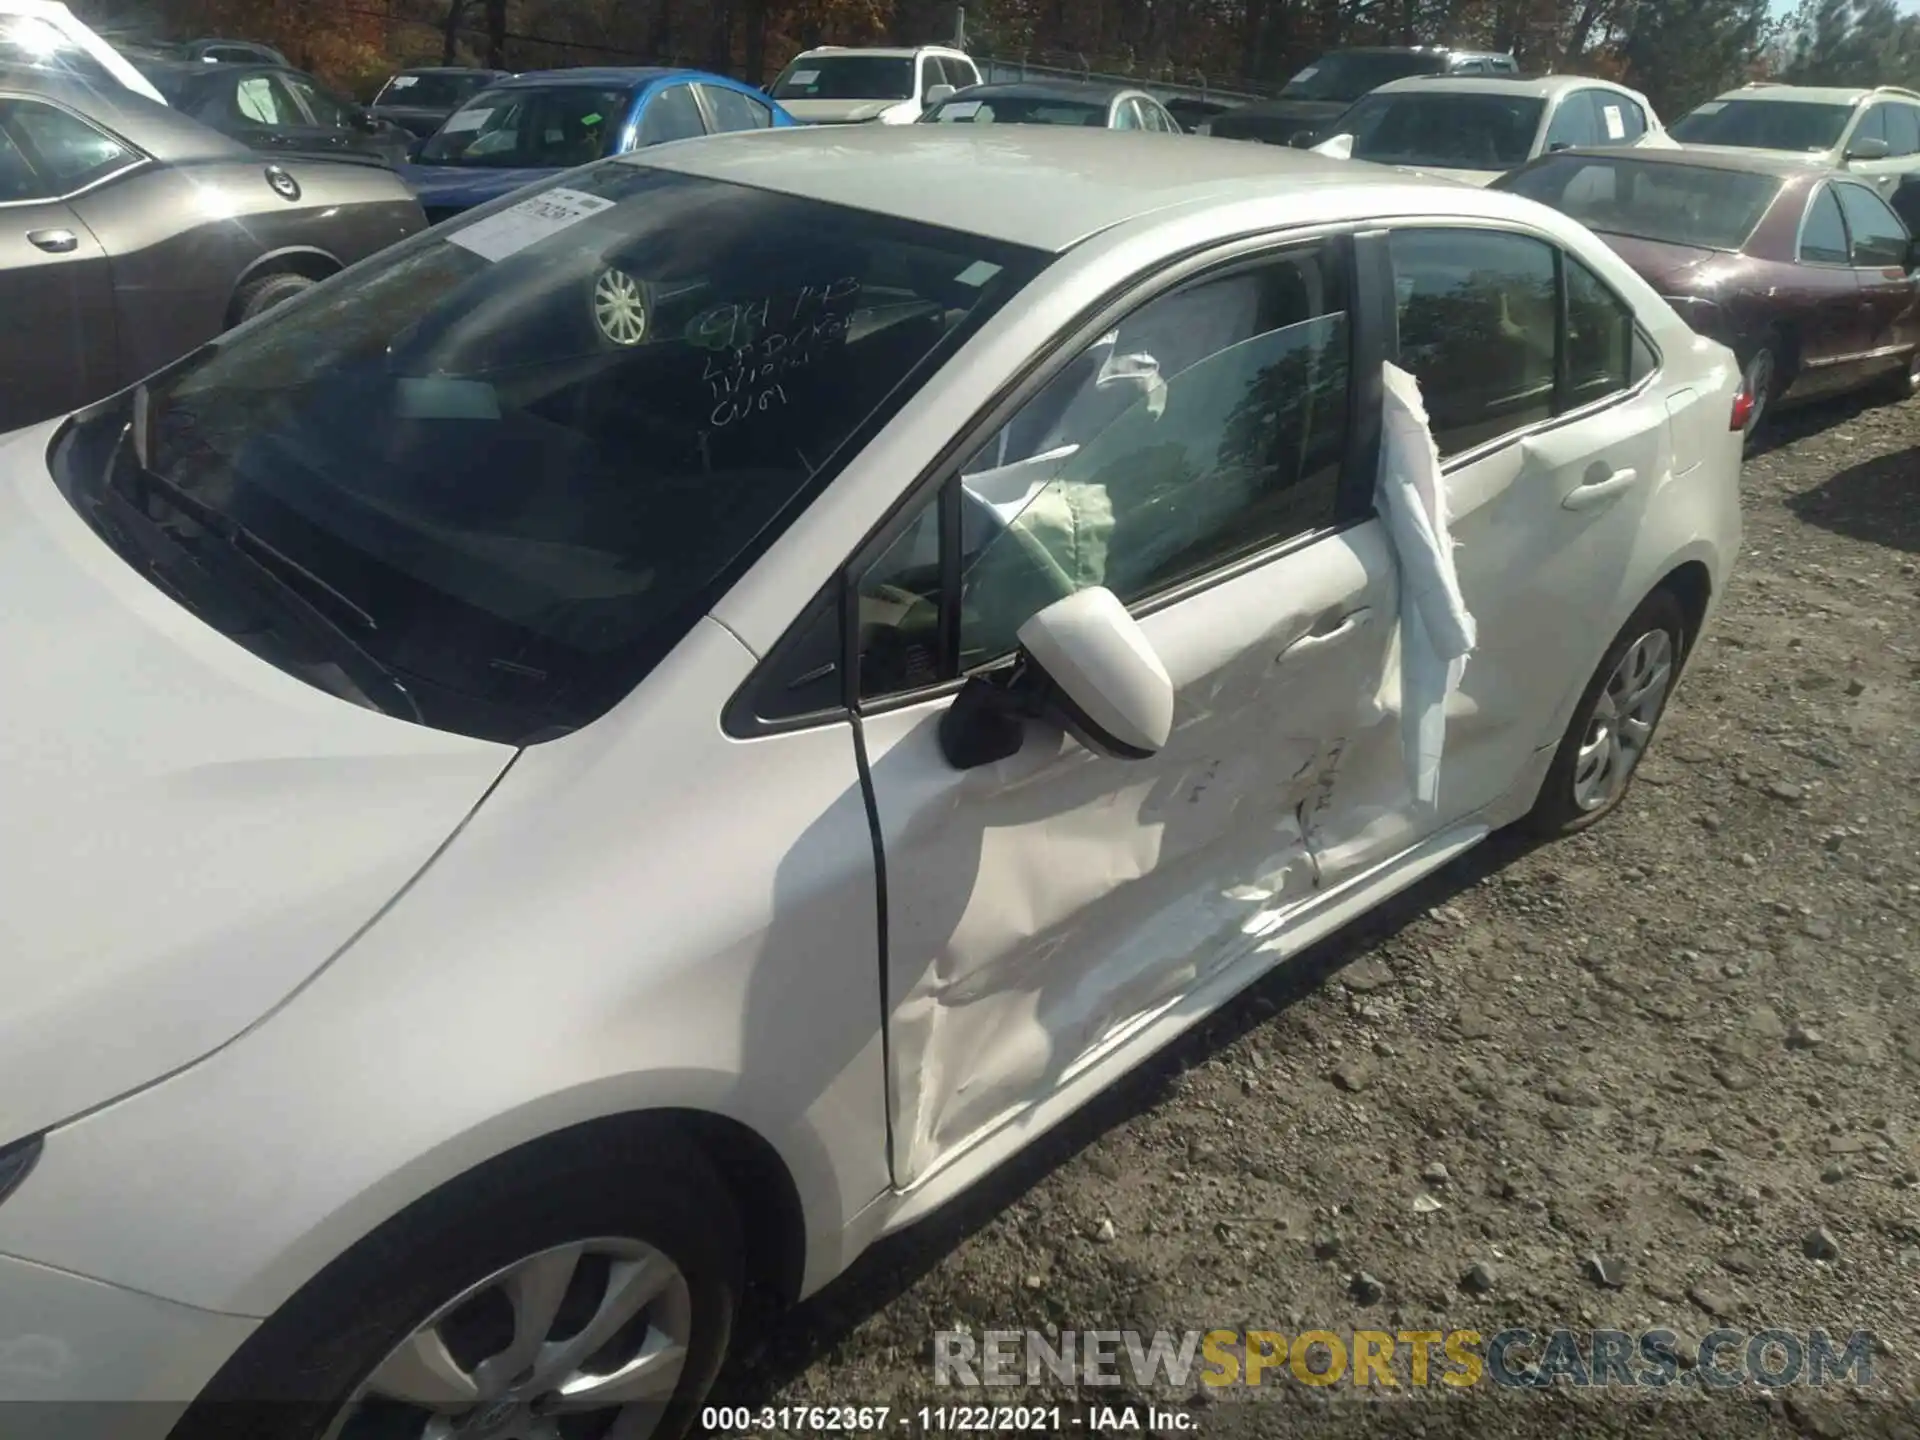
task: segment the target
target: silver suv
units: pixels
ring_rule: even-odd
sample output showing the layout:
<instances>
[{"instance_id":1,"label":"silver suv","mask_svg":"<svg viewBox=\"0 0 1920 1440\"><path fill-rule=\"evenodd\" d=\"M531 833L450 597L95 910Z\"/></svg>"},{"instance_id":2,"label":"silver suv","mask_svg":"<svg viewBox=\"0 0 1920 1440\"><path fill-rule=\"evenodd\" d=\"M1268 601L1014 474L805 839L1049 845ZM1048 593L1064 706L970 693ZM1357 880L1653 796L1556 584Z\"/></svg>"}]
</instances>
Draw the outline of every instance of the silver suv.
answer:
<instances>
[{"instance_id":1,"label":"silver suv","mask_svg":"<svg viewBox=\"0 0 1920 1440\"><path fill-rule=\"evenodd\" d=\"M1757 82L1723 94L1699 106L1670 127L1671 138L1691 147L1754 150L1801 157L1809 162L1846 169L1872 184L1886 198L1905 180L1920 171L1920 92L1896 87L1810 87Z\"/></svg>"}]
</instances>

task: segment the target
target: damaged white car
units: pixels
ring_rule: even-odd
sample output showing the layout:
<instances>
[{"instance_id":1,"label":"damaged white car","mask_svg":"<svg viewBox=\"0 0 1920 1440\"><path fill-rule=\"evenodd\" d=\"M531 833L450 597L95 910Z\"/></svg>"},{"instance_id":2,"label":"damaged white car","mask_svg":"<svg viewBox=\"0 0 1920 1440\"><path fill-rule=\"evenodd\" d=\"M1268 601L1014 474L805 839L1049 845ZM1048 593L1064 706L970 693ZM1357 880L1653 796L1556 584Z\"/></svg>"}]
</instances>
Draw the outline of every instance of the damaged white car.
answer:
<instances>
[{"instance_id":1,"label":"damaged white car","mask_svg":"<svg viewBox=\"0 0 1920 1440\"><path fill-rule=\"evenodd\" d=\"M1572 830L1618 802L1736 559L1743 405L1737 368L1583 227L1525 199L1293 153L1062 128L742 133L603 162L395 246L104 403L0 442L0 646L29 689L4 711L9 859L0 876L0 1400L166 1402L105 1410L21 1407L8 1424L136 1437L645 1436L695 1421L746 1294L810 1294L881 1236L933 1210L1273 966L1509 823Z\"/></svg>"}]
</instances>

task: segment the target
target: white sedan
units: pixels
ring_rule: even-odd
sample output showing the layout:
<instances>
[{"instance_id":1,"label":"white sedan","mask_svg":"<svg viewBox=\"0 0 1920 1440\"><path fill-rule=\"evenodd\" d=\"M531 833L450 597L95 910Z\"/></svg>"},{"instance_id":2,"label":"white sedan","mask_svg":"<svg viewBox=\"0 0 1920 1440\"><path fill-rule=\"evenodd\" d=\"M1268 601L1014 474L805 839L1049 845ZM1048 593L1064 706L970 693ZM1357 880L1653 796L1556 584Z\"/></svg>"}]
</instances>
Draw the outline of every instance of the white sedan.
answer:
<instances>
[{"instance_id":1,"label":"white sedan","mask_svg":"<svg viewBox=\"0 0 1920 1440\"><path fill-rule=\"evenodd\" d=\"M624 1437L678 1431L696 1418L748 1287L788 1301L822 1287L876 1239L934 1210L1275 965L1509 824L1571 831L1618 803L1736 560L1742 399L1736 367L1583 227L1524 199L1271 149L1061 127L743 133L608 160L400 244L95 407L0 441L0 660L24 685L3 713L8 850L0 887L0 1400L148 1400L103 1414L114 1438L177 1437L550 1436L577 1411ZM1419 803L1404 759L1399 552L1374 509L1388 361L1418 377L1445 474L1460 591L1478 632L1447 713L1437 792ZM68 1440L99 1411L47 1410Z\"/></svg>"}]
</instances>

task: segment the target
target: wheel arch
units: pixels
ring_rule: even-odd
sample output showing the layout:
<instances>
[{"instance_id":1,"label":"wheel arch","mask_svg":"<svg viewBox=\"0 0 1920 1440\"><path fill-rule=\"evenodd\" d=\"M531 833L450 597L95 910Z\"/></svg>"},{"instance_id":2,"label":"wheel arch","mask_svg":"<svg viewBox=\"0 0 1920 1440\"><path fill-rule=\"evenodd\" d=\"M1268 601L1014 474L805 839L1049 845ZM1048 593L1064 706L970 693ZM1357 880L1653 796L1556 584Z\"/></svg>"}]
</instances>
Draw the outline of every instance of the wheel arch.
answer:
<instances>
[{"instance_id":1,"label":"wheel arch","mask_svg":"<svg viewBox=\"0 0 1920 1440\"><path fill-rule=\"evenodd\" d=\"M1685 658L1690 658L1706 621L1714 595L1711 575L1705 563L1696 557L1682 562L1667 572L1653 589L1670 591L1680 603L1687 624Z\"/></svg>"},{"instance_id":2,"label":"wheel arch","mask_svg":"<svg viewBox=\"0 0 1920 1440\"><path fill-rule=\"evenodd\" d=\"M265 277L278 274L296 274L317 281L326 279L344 269L344 264L329 252L313 246L293 246L279 249L258 257L236 277L230 289L226 317L229 326L237 319L239 297L248 285Z\"/></svg>"}]
</instances>

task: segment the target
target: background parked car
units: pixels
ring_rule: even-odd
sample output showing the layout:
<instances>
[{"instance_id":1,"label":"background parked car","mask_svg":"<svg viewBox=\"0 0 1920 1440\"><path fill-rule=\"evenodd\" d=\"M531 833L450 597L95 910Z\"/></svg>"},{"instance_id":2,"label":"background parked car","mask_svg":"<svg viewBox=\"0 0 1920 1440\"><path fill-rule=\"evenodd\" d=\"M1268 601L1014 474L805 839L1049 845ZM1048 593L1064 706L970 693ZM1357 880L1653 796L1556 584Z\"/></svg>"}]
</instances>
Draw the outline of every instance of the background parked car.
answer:
<instances>
[{"instance_id":1,"label":"background parked car","mask_svg":"<svg viewBox=\"0 0 1920 1440\"><path fill-rule=\"evenodd\" d=\"M1292 77L1275 100L1245 104L1206 123L1204 132L1223 138L1289 145L1302 135L1313 135L1362 96L1391 81L1418 75L1458 74L1515 75L1518 67L1512 55L1435 46L1409 47L1359 47L1328 52Z\"/></svg>"},{"instance_id":2,"label":"background parked car","mask_svg":"<svg viewBox=\"0 0 1920 1440\"><path fill-rule=\"evenodd\" d=\"M1495 184L1552 206L1591 228L1669 300L1696 330L1734 349L1756 404L1747 428L1750 438L1766 412L1776 405L1878 384L1902 398L1913 393L1920 359L1920 284L1913 273L1916 259L1906 227L1871 187L1859 179L1764 154L1680 150L1572 151L1546 157Z\"/></svg>"},{"instance_id":3,"label":"background parked car","mask_svg":"<svg viewBox=\"0 0 1920 1440\"><path fill-rule=\"evenodd\" d=\"M983 77L966 53L942 46L909 48L819 47L797 55L766 90L802 124L875 122L893 124L916 122L927 105L937 103L957 90L980 84Z\"/></svg>"},{"instance_id":4,"label":"background parked car","mask_svg":"<svg viewBox=\"0 0 1920 1440\"><path fill-rule=\"evenodd\" d=\"M510 72L472 67L414 67L395 74L376 94L369 108L374 117L393 123L423 139L432 135L451 113L480 91L510 76Z\"/></svg>"},{"instance_id":5,"label":"background parked car","mask_svg":"<svg viewBox=\"0 0 1920 1440\"><path fill-rule=\"evenodd\" d=\"M1696 107L1670 128L1673 139L1687 145L1772 153L1829 168L1848 169L1873 185L1883 197L1892 196L1904 178L1920 173L1920 93L1901 88L1814 87L1752 83Z\"/></svg>"},{"instance_id":6,"label":"background parked car","mask_svg":"<svg viewBox=\"0 0 1920 1440\"><path fill-rule=\"evenodd\" d=\"M0 241L0 432L106 395L345 266L424 227L424 217L395 174L375 167L319 163L268 165L247 149L167 107L116 87L108 91L23 70L0 70L0 202L8 221Z\"/></svg>"},{"instance_id":7,"label":"background parked car","mask_svg":"<svg viewBox=\"0 0 1920 1440\"><path fill-rule=\"evenodd\" d=\"M156 102L164 103L163 97L132 61L71 13L61 0L0 0L0 64L41 70L106 88L123 87Z\"/></svg>"},{"instance_id":8,"label":"background parked car","mask_svg":"<svg viewBox=\"0 0 1920 1440\"><path fill-rule=\"evenodd\" d=\"M204 38L177 43L169 48L173 58L204 63L268 64L286 67L291 63L282 52L261 42L220 38Z\"/></svg>"},{"instance_id":9,"label":"background parked car","mask_svg":"<svg viewBox=\"0 0 1920 1440\"><path fill-rule=\"evenodd\" d=\"M1339 151L1348 158L1405 166L1482 184L1540 154L1576 146L1670 145L1646 97L1609 81L1567 76L1527 79L1464 76L1405 79L1379 87L1326 127L1320 148L1331 150L1343 136L1351 141Z\"/></svg>"},{"instance_id":10,"label":"background parked car","mask_svg":"<svg viewBox=\"0 0 1920 1440\"><path fill-rule=\"evenodd\" d=\"M375 117L365 108L334 93L312 75L280 65L164 61L144 63L141 68L171 105L204 124L256 150L276 155L369 160L392 167L404 163L415 138L398 125Z\"/></svg>"},{"instance_id":11,"label":"background parked car","mask_svg":"<svg viewBox=\"0 0 1920 1440\"><path fill-rule=\"evenodd\" d=\"M1140 89L1095 83L1039 80L973 86L928 107L921 117L922 123L1040 124L1181 133L1182 126L1155 97Z\"/></svg>"},{"instance_id":12,"label":"background parked car","mask_svg":"<svg viewBox=\"0 0 1920 1440\"><path fill-rule=\"evenodd\" d=\"M795 120L763 93L729 78L694 69L580 68L520 74L487 89L456 111L417 151L417 162L401 168L403 176L419 197L433 224L556 172L617 153L711 133L792 126Z\"/></svg>"}]
</instances>

